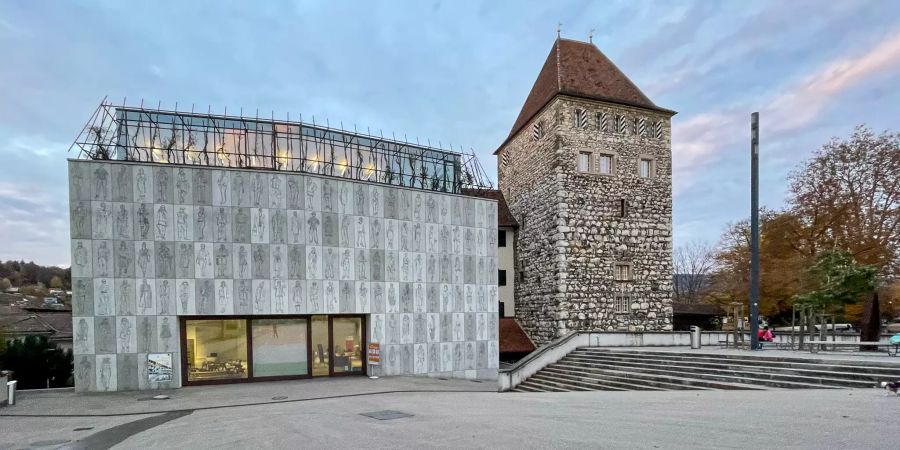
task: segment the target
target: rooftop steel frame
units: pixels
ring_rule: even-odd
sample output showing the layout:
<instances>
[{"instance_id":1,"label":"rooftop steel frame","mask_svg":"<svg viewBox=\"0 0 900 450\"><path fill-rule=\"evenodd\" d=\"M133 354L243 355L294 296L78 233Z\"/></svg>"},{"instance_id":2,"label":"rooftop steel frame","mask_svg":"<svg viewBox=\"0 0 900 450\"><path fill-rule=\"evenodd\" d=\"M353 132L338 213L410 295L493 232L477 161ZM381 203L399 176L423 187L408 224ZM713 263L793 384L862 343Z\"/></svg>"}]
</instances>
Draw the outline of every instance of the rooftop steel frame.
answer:
<instances>
[{"instance_id":1,"label":"rooftop steel frame","mask_svg":"<svg viewBox=\"0 0 900 450\"><path fill-rule=\"evenodd\" d=\"M86 159L146 162L182 165L271 170L309 173L435 191L461 194L464 189L489 189L493 186L474 153L464 153L365 134L299 121L268 119L213 114L164 110L160 108L131 107L123 105L116 106L104 99L68 150L78 148L78 158Z\"/></svg>"}]
</instances>

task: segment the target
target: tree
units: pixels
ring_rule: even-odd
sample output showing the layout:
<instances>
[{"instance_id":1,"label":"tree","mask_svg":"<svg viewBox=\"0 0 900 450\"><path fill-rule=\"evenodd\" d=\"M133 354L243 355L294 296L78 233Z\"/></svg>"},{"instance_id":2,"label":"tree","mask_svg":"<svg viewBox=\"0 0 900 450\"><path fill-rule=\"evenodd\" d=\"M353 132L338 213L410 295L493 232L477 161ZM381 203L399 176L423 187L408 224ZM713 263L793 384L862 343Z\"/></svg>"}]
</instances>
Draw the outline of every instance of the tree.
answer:
<instances>
[{"instance_id":1,"label":"tree","mask_svg":"<svg viewBox=\"0 0 900 450\"><path fill-rule=\"evenodd\" d=\"M0 280L0 291L4 291L13 286L8 278L3 278L1 279Z\"/></svg>"},{"instance_id":2,"label":"tree","mask_svg":"<svg viewBox=\"0 0 900 450\"><path fill-rule=\"evenodd\" d=\"M875 266L858 264L849 252L844 250L828 250L819 255L816 263L807 270L808 284L813 288L795 296L795 303L826 309L856 303L862 295L873 292L876 285L876 276L877 270Z\"/></svg>"},{"instance_id":3,"label":"tree","mask_svg":"<svg viewBox=\"0 0 900 450\"><path fill-rule=\"evenodd\" d=\"M793 245L800 221L790 213L762 210L760 216L760 265L761 273L760 296L760 313L771 318L779 318L789 322L792 298L798 291L801 281L801 275L809 260L807 256ZM748 219L730 225L722 237L717 251L714 256L716 270L712 273L709 298L716 303L726 306L733 301L748 303L749 293L750 229Z\"/></svg>"},{"instance_id":4,"label":"tree","mask_svg":"<svg viewBox=\"0 0 900 450\"><path fill-rule=\"evenodd\" d=\"M709 276L715 262L713 248L705 242L699 241L693 241L686 245L677 247L674 252L673 259L675 275L674 288L674 301L678 303L696 303L700 301L709 283Z\"/></svg>"},{"instance_id":5,"label":"tree","mask_svg":"<svg viewBox=\"0 0 900 450\"><path fill-rule=\"evenodd\" d=\"M900 246L900 133L885 132L878 136L861 124L847 140L834 138L823 146L791 176L788 202L793 213L801 218L807 232L801 237L809 255L817 255L820 249L839 248L848 250L854 259L864 264L874 265L885 273L897 275L900 264L898 253Z\"/></svg>"},{"instance_id":6,"label":"tree","mask_svg":"<svg viewBox=\"0 0 900 450\"><path fill-rule=\"evenodd\" d=\"M73 356L71 350L63 351L55 344L50 342L46 336L28 336L23 340L13 340L8 343L7 347L0 355L0 368L13 371L13 379L17 380L19 389L37 389L51 387L65 387L70 385L73 366Z\"/></svg>"},{"instance_id":7,"label":"tree","mask_svg":"<svg viewBox=\"0 0 900 450\"><path fill-rule=\"evenodd\" d=\"M51 278L51 279L49 283L50 288L59 289L63 288L63 281L59 276L55 275Z\"/></svg>"}]
</instances>

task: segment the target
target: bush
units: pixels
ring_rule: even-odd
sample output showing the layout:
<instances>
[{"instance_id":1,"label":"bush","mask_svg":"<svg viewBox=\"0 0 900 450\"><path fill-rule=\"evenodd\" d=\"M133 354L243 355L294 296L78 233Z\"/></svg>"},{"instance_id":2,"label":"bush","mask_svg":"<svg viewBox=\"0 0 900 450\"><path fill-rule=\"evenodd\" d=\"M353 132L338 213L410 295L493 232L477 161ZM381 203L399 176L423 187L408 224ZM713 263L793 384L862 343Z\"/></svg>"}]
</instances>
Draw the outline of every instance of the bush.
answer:
<instances>
[{"instance_id":1,"label":"bush","mask_svg":"<svg viewBox=\"0 0 900 450\"><path fill-rule=\"evenodd\" d=\"M6 347L0 354L0 369L13 371L12 379L18 381L17 389L38 389L51 387L62 387L71 386L71 379L73 371L73 356L71 350L63 351L55 344L50 342L46 336L28 336L23 340L13 340L8 342Z\"/></svg>"}]
</instances>

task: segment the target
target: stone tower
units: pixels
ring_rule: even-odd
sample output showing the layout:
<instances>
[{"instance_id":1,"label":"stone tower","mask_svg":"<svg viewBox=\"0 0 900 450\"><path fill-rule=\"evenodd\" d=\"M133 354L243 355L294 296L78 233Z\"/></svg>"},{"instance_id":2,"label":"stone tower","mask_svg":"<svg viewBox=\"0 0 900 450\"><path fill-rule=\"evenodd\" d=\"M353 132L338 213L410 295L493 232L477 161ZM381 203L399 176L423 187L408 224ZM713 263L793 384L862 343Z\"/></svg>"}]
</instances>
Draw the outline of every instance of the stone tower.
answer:
<instances>
[{"instance_id":1,"label":"stone tower","mask_svg":"<svg viewBox=\"0 0 900 450\"><path fill-rule=\"evenodd\" d=\"M540 345L573 330L663 331L672 329L672 196L670 119L676 112L656 106L593 44L557 38L507 139L497 148L499 185L520 228L516 243L517 257L516 316L534 341Z\"/></svg>"}]
</instances>

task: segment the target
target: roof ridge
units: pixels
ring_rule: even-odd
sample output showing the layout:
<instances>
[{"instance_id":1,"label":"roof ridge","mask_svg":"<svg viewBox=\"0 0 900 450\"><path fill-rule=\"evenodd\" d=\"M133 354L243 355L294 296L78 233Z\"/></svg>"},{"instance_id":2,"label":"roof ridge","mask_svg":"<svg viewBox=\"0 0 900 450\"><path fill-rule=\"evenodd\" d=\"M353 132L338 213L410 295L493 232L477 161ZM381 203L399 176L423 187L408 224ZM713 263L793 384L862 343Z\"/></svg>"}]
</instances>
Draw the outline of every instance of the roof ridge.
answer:
<instances>
[{"instance_id":1,"label":"roof ridge","mask_svg":"<svg viewBox=\"0 0 900 450\"><path fill-rule=\"evenodd\" d=\"M561 73L562 70L560 60L561 51L561 47L559 43L561 39L559 35L555 44L556 50L556 58L557 62L556 66L557 76L557 89L562 90Z\"/></svg>"}]
</instances>

